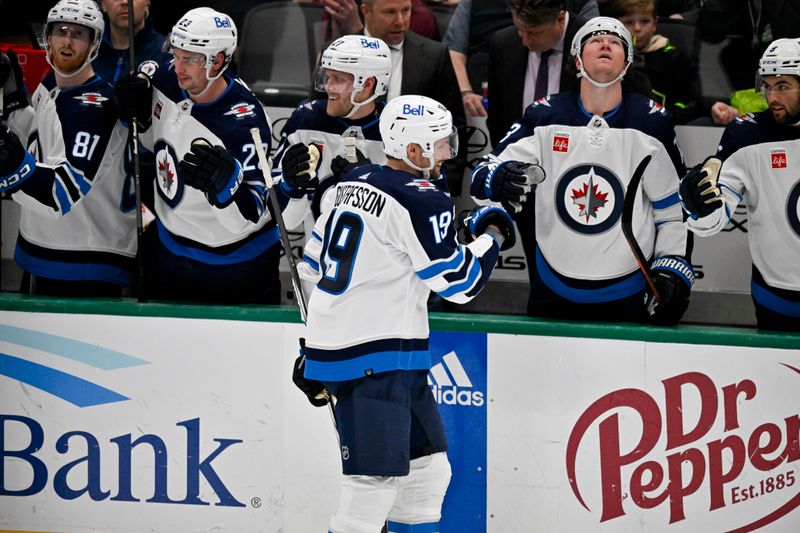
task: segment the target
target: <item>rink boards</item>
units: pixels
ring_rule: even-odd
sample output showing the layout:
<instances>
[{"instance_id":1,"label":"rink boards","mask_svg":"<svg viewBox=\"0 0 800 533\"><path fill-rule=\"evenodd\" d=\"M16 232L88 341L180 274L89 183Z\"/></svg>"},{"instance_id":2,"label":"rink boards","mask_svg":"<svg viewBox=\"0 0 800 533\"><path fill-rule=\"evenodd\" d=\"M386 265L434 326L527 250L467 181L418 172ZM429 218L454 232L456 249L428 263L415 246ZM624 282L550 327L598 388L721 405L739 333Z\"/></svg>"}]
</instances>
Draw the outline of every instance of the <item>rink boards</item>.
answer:
<instances>
[{"instance_id":1,"label":"rink boards","mask_svg":"<svg viewBox=\"0 0 800 533\"><path fill-rule=\"evenodd\" d=\"M559 323L507 317L436 315L431 319L433 367L429 379L448 431L454 475L445 504L442 533L590 532L799 531L800 522L800 337L688 326L672 329ZM279 308L224 308L37 300L7 295L0 297L0 437L3 458L0 473L0 531L153 531L322 532L338 500L339 453L328 411L311 407L289 380L297 339L303 329L294 310Z\"/></svg>"}]
</instances>

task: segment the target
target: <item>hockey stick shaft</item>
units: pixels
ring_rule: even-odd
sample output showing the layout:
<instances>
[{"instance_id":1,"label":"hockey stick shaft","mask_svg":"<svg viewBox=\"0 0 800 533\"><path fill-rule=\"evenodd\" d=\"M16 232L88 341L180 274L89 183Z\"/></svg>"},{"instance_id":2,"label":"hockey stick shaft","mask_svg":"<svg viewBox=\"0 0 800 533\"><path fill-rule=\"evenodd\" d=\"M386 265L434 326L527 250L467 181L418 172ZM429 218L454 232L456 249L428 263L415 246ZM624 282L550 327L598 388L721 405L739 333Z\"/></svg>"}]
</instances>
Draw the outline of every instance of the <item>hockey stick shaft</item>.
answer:
<instances>
[{"instance_id":1,"label":"hockey stick shaft","mask_svg":"<svg viewBox=\"0 0 800 533\"><path fill-rule=\"evenodd\" d=\"M644 173L651 159L651 155L646 155L636 168L627 187L624 200L621 225L622 231L638 265L648 284L656 302L660 301L661 297L653 282L652 273L648 265L647 259L644 255L636 239L632 225L632 216L635 205L635 198Z\"/></svg>"},{"instance_id":2,"label":"hockey stick shaft","mask_svg":"<svg viewBox=\"0 0 800 533\"><path fill-rule=\"evenodd\" d=\"M260 132L258 128L252 128L250 132L254 142L256 151L268 192L268 197L274 213L285 255L289 266L293 287L300 310L303 323L306 323L307 311L307 306L295 260L292 251L287 231L278 200L273 190L274 182L269 170L269 165L263 145Z\"/></svg>"},{"instance_id":3,"label":"hockey stick shaft","mask_svg":"<svg viewBox=\"0 0 800 533\"><path fill-rule=\"evenodd\" d=\"M142 302L146 301L145 288L145 268L142 208L142 203L140 171L139 144L138 117L134 116L131 122L131 149L133 164L133 176L136 214L137 250L138 301ZM128 27L130 70L131 75L136 73L135 51L134 40L135 42L134 2L130 0L127 5L128 17Z\"/></svg>"}]
</instances>

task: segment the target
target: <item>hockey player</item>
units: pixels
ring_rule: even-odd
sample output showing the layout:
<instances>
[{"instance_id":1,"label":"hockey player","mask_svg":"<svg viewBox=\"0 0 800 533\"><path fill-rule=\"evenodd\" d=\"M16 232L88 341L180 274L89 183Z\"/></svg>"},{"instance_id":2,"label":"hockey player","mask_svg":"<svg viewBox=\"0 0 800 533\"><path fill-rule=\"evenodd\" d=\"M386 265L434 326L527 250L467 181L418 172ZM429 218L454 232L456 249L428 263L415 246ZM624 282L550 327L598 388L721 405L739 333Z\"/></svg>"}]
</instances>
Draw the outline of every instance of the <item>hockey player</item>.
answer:
<instances>
[{"instance_id":1,"label":"hockey player","mask_svg":"<svg viewBox=\"0 0 800 533\"><path fill-rule=\"evenodd\" d=\"M45 25L46 59L53 69L35 90L32 99L33 106L20 107L8 117L11 130L0 128L0 185L22 206L19 232L14 258L25 272L22 291L59 296L121 296L123 288L130 283L136 249L135 209L131 184L124 178L123 165L127 132L118 119L110 85L94 73L91 63L97 54L104 26L102 15L93 0L60 0L48 13ZM24 151L20 138L24 140L29 152Z\"/></svg>"},{"instance_id":2,"label":"hockey player","mask_svg":"<svg viewBox=\"0 0 800 533\"><path fill-rule=\"evenodd\" d=\"M643 321L649 317L661 323L676 323L685 311L694 274L688 259L688 241L677 194L679 179L685 169L668 113L659 105L645 97L621 91L621 80L634 59L631 35L618 20L597 16L580 28L570 44L580 80L579 93L565 92L535 101L473 174L471 192L476 199L501 201L515 211L535 209L534 243L529 243L528 264L532 282L527 312L532 315L589 320ZM621 229L623 199L635 168L646 155L651 157L636 195L632 217L636 240L651 262L653 280L661 298L657 302L646 290L647 285ZM525 202L528 192L544 173L549 178L536 189L533 202Z\"/></svg>"},{"instance_id":3,"label":"hockey player","mask_svg":"<svg viewBox=\"0 0 800 533\"><path fill-rule=\"evenodd\" d=\"M727 225L736 206L746 202L748 214L748 236L753 265L751 284L751 293L755 308L758 328L800 331L800 210L800 159L800 39L778 39L769 46L761 58L758 72L762 90L769 105L769 110L740 117L726 127L716 155L682 179L680 190L684 208L690 216L685 225L701 237L716 234Z\"/></svg>"},{"instance_id":4,"label":"hockey player","mask_svg":"<svg viewBox=\"0 0 800 533\"><path fill-rule=\"evenodd\" d=\"M337 39L323 52L315 81L316 90L327 92L328 98L307 102L295 109L284 127L281 140L273 162L274 174L281 174L281 187L291 198L283 215L288 227L296 227L305 220L309 233L319 215L319 206L322 196L335 182L331 175L334 169L340 171L346 165L347 157L364 162L364 157L375 163L385 162L378 124L380 113L386 103L375 99L386 94L391 68L390 50L382 40L358 35L349 35ZM315 168L311 168L312 159L316 159Z\"/></svg>"},{"instance_id":5,"label":"hockey player","mask_svg":"<svg viewBox=\"0 0 800 533\"><path fill-rule=\"evenodd\" d=\"M440 174L442 162L456 154L457 139L450 112L435 100L410 94L390 101L381 115L380 128L388 161L386 166L364 165L350 172L332 189L330 209L325 208L315 228L316 239L309 243L306 271L315 271L317 283L309 301L308 330L304 377L300 356L294 379L315 406L327 403L318 397L325 388L337 398L336 420L341 444L343 475L339 507L328 525L332 533L378 533L388 516L390 531L438 531L442 503L450 477L446 436L426 378L430 367L426 299L431 290L456 303L468 302L483 288L502 248L510 247L515 239L513 223L504 210L491 205L469 213L462 226L474 241L465 246L457 243L453 202L427 179Z\"/></svg>"},{"instance_id":6,"label":"hockey player","mask_svg":"<svg viewBox=\"0 0 800 533\"><path fill-rule=\"evenodd\" d=\"M139 117L143 131L142 144L156 154L157 175L155 185L156 234L153 245L150 295L154 298L221 303L280 303L280 285L278 275L279 233L267 206L265 182L260 171L250 128L259 127L263 139L270 139L269 120L261 103L240 81L224 74L233 56L237 42L237 30L230 16L204 7L190 10L173 27L169 39L174 61L174 70L157 69L154 63L145 64L138 74L122 76L114 89L124 117Z\"/></svg>"}]
</instances>

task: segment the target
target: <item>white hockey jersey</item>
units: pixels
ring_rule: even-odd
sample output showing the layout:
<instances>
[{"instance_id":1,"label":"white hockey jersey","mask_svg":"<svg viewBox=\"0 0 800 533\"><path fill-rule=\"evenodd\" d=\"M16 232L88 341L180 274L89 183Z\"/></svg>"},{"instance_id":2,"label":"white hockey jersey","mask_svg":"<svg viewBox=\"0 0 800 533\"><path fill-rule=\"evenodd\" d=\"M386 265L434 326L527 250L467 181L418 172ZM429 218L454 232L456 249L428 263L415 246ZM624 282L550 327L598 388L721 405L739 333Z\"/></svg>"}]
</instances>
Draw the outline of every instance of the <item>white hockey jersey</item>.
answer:
<instances>
[{"instance_id":1,"label":"white hockey jersey","mask_svg":"<svg viewBox=\"0 0 800 533\"><path fill-rule=\"evenodd\" d=\"M800 128L775 124L770 110L761 113L746 115L738 118L725 129L717 155L724 159L718 181L725 204L708 216L698 219L688 219L685 225L698 235L705 236L716 234L727 225L737 205L744 202L747 206L749 246L754 266L766 286L756 283L757 274L752 285L753 297L768 307L784 314L800 317ZM774 289L799 292L792 298L785 294L778 300L762 291L774 292Z\"/></svg>"},{"instance_id":2,"label":"white hockey jersey","mask_svg":"<svg viewBox=\"0 0 800 533\"><path fill-rule=\"evenodd\" d=\"M644 288L645 282L621 229L621 218L626 190L636 168L645 156L652 156L636 194L632 220L635 236L645 255L651 258L666 256L687 256L687 233L683 225L678 193L679 178L686 171L670 120L662 106L640 95L626 93L621 104L603 117L593 116L584 110L576 93L566 92L534 102L474 173L471 191L475 199L483 200L492 196L488 184L491 171L500 162L513 160L541 164L547 178L537 186L535 194L535 264L528 266L536 269L543 282L560 296L575 302L603 302L632 295Z\"/></svg>"},{"instance_id":3,"label":"white hockey jersey","mask_svg":"<svg viewBox=\"0 0 800 533\"><path fill-rule=\"evenodd\" d=\"M240 80L225 77L228 87L216 101L206 104L195 104L178 85L174 72L160 68L153 73L150 64L153 86L152 126L141 136L143 145L154 152L157 165L154 203L159 239L172 253L210 264L225 264L248 260L278 243L278 232L267 205L267 192L250 129L258 127L267 152L269 151L270 121L263 106ZM185 185L180 175L179 164L196 139L204 139L210 144L224 146L240 165L244 178L234 197L233 202L221 209L211 205L202 191Z\"/></svg>"},{"instance_id":4,"label":"white hockey jersey","mask_svg":"<svg viewBox=\"0 0 800 533\"><path fill-rule=\"evenodd\" d=\"M499 248L491 236L483 235L465 247L457 242L452 200L431 182L408 173L367 164L352 171L332 191L332 208L322 212L306 250L305 271L314 271L318 280L309 300L305 376L324 381L343 381L385 371L429 368L427 299L431 290L454 302L463 303L473 298L484 286L496 262Z\"/></svg>"},{"instance_id":5,"label":"white hockey jersey","mask_svg":"<svg viewBox=\"0 0 800 533\"><path fill-rule=\"evenodd\" d=\"M39 85L32 96L32 106L15 111L9 119L10 127L26 145L36 161L35 173L11 197L22 206L19 233L14 259L25 271L48 278L79 281L98 280L125 286L130 283L136 251L136 223L134 189L124 170L127 129L119 122L112 97L112 87L97 75L77 87L59 89L51 72Z\"/></svg>"}]
</instances>

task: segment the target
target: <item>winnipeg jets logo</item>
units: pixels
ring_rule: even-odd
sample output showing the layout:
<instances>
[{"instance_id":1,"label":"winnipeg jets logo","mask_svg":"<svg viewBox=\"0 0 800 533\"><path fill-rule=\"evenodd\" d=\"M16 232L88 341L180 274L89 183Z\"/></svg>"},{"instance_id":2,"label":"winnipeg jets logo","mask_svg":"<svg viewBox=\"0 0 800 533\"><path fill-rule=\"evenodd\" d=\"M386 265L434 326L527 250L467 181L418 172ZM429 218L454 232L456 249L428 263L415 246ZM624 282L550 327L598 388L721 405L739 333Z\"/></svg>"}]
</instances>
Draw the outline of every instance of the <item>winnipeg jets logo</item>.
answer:
<instances>
[{"instance_id":1,"label":"winnipeg jets logo","mask_svg":"<svg viewBox=\"0 0 800 533\"><path fill-rule=\"evenodd\" d=\"M411 187L416 187L420 191L437 190L437 186L428 180L422 178L418 178L413 180L405 185Z\"/></svg>"},{"instance_id":2,"label":"winnipeg jets logo","mask_svg":"<svg viewBox=\"0 0 800 533\"><path fill-rule=\"evenodd\" d=\"M594 182L595 176L592 168L588 177L588 182L583 183L581 190L572 189L572 199L574 205L578 206L579 210L578 217L585 217L585 222L589 223L590 217L597 218L597 211L607 203L608 192L602 192L598 190L599 185Z\"/></svg>"},{"instance_id":3,"label":"winnipeg jets logo","mask_svg":"<svg viewBox=\"0 0 800 533\"><path fill-rule=\"evenodd\" d=\"M650 110L648 114L652 114L656 113L665 114L665 109L662 104L659 103L651 100L650 103Z\"/></svg>"},{"instance_id":4,"label":"winnipeg jets logo","mask_svg":"<svg viewBox=\"0 0 800 533\"><path fill-rule=\"evenodd\" d=\"M597 165L579 165L566 172L557 182L555 201L558 213L563 223L579 233L594 234L605 232L617 223L621 214L624 196L623 188L619 179L607 168Z\"/></svg>"},{"instance_id":5,"label":"winnipeg jets logo","mask_svg":"<svg viewBox=\"0 0 800 533\"><path fill-rule=\"evenodd\" d=\"M102 107L104 102L108 101L108 98L103 96L99 93L95 92L89 92L73 97L73 98L80 101L82 105L97 107Z\"/></svg>"},{"instance_id":6,"label":"winnipeg jets logo","mask_svg":"<svg viewBox=\"0 0 800 533\"><path fill-rule=\"evenodd\" d=\"M245 102L240 102L231 107L229 111L225 112L224 115L228 116L233 115L236 119L240 119L251 116L254 116L255 114L253 110L255 108L254 104L250 104Z\"/></svg>"},{"instance_id":7,"label":"winnipeg jets logo","mask_svg":"<svg viewBox=\"0 0 800 533\"><path fill-rule=\"evenodd\" d=\"M175 188L175 182L174 163L165 150L165 157L158 160L157 165L159 181L159 185L164 192L170 197L174 197Z\"/></svg>"},{"instance_id":8,"label":"winnipeg jets logo","mask_svg":"<svg viewBox=\"0 0 800 533\"><path fill-rule=\"evenodd\" d=\"M177 164L178 159L173 148L162 140L156 143L154 149L156 156L156 176L157 190L160 197L170 206L174 207L181 201L184 188L179 178Z\"/></svg>"},{"instance_id":9,"label":"winnipeg jets logo","mask_svg":"<svg viewBox=\"0 0 800 533\"><path fill-rule=\"evenodd\" d=\"M797 181L790 191L787 203L787 218L790 225L795 234L800 238L800 181Z\"/></svg>"}]
</instances>

